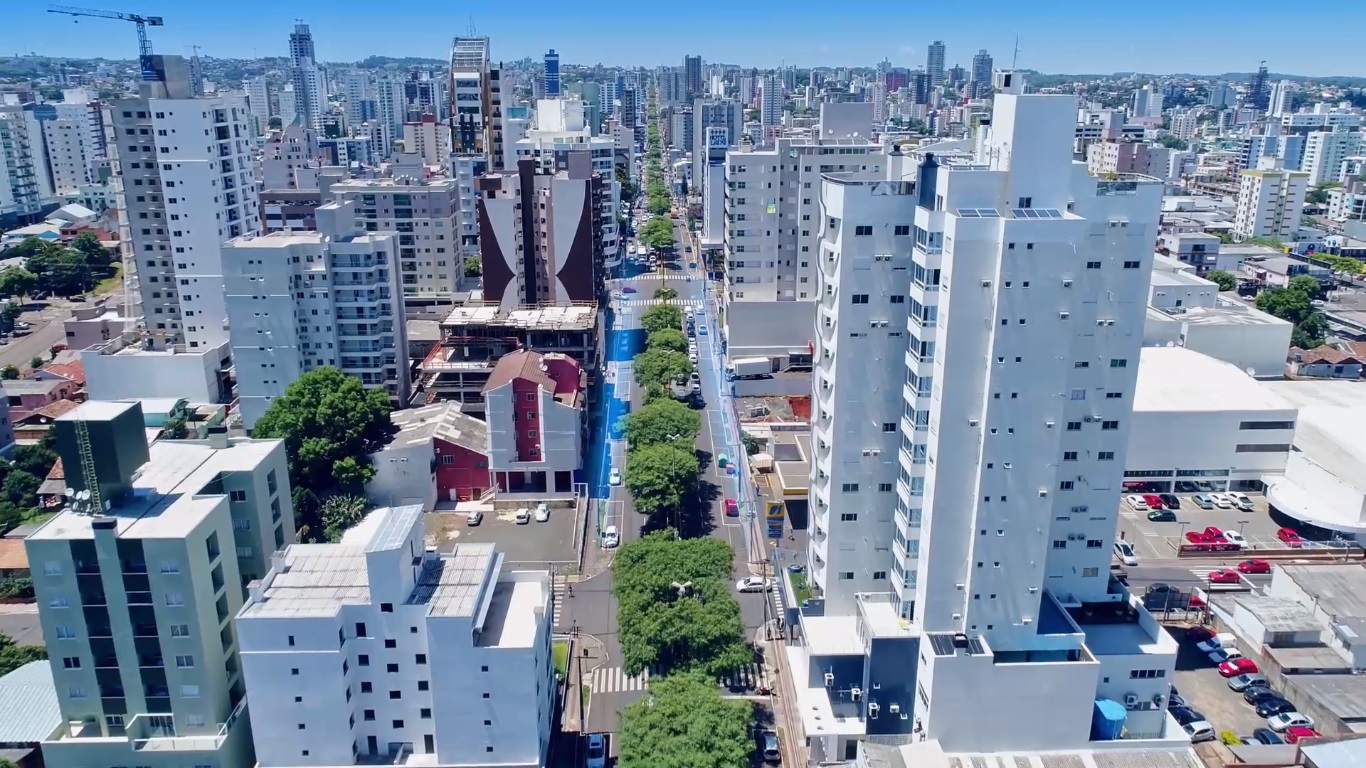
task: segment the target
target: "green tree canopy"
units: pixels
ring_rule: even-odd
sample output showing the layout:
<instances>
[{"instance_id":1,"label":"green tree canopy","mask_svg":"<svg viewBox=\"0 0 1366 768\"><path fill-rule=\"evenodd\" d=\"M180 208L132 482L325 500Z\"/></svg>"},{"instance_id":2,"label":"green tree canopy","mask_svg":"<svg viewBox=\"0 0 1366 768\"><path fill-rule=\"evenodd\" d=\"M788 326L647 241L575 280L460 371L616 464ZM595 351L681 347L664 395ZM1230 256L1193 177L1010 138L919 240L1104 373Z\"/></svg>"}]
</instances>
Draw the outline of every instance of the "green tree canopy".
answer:
<instances>
[{"instance_id":1,"label":"green tree canopy","mask_svg":"<svg viewBox=\"0 0 1366 768\"><path fill-rule=\"evenodd\" d=\"M23 267L10 267L0 271L0 296L7 297L21 297L31 295L36 289L38 282L37 276Z\"/></svg>"},{"instance_id":2,"label":"green tree canopy","mask_svg":"<svg viewBox=\"0 0 1366 768\"><path fill-rule=\"evenodd\" d=\"M477 277L482 275L482 264L479 257L471 256L464 259L464 275L467 277Z\"/></svg>"},{"instance_id":3,"label":"green tree canopy","mask_svg":"<svg viewBox=\"0 0 1366 768\"><path fill-rule=\"evenodd\" d=\"M678 307L670 305L655 305L641 315L641 325L649 334L660 330L667 329L679 330L682 326L683 318L682 312Z\"/></svg>"},{"instance_id":4,"label":"green tree canopy","mask_svg":"<svg viewBox=\"0 0 1366 768\"><path fill-rule=\"evenodd\" d=\"M1327 324L1323 314L1313 307L1313 298L1322 288L1315 278L1302 275L1291 279L1287 288L1276 287L1265 289L1257 295L1255 303L1258 309L1293 323L1291 344L1306 350L1323 344L1327 334Z\"/></svg>"},{"instance_id":5,"label":"green tree canopy","mask_svg":"<svg viewBox=\"0 0 1366 768\"><path fill-rule=\"evenodd\" d=\"M48 245L43 251L29 258L26 263L26 269L36 276L38 290L48 292L58 296L68 297L84 293L93 288L96 282L92 270L80 253L62 246Z\"/></svg>"},{"instance_id":6,"label":"green tree canopy","mask_svg":"<svg viewBox=\"0 0 1366 768\"><path fill-rule=\"evenodd\" d=\"M47 650L41 646L20 646L8 635L0 634L0 677L5 675L32 661L42 660L48 658Z\"/></svg>"},{"instance_id":7,"label":"green tree canopy","mask_svg":"<svg viewBox=\"0 0 1366 768\"><path fill-rule=\"evenodd\" d=\"M633 363L636 383L644 388L653 385L664 386L676 378L689 376L695 368L685 354L666 350L652 349L635 356Z\"/></svg>"},{"instance_id":8,"label":"green tree canopy","mask_svg":"<svg viewBox=\"0 0 1366 768\"><path fill-rule=\"evenodd\" d=\"M657 250L666 250L671 249L675 246L674 229L672 221L662 216L656 216L641 227L637 234L638 240L647 247Z\"/></svg>"},{"instance_id":9,"label":"green tree canopy","mask_svg":"<svg viewBox=\"0 0 1366 768\"><path fill-rule=\"evenodd\" d=\"M681 447L671 444L638 446L628 453L624 483L632 496L636 509L647 516L677 510L682 506L684 499L693 494L700 472L698 460L691 447Z\"/></svg>"},{"instance_id":10,"label":"green tree canopy","mask_svg":"<svg viewBox=\"0 0 1366 768\"><path fill-rule=\"evenodd\" d=\"M0 486L0 493L9 501L19 507L33 507L37 504L36 494L43 481L42 478L18 469L9 472Z\"/></svg>"},{"instance_id":11,"label":"green tree canopy","mask_svg":"<svg viewBox=\"0 0 1366 768\"><path fill-rule=\"evenodd\" d=\"M646 345L648 349L657 349L682 353L686 353L688 348L687 339L682 332L676 328L663 328L648 334Z\"/></svg>"},{"instance_id":12,"label":"green tree canopy","mask_svg":"<svg viewBox=\"0 0 1366 768\"><path fill-rule=\"evenodd\" d=\"M24 471L40 477L45 477L54 465L58 457L54 449L44 441L36 444L21 445L16 448L12 456L12 465L15 469ZM52 434L52 430L48 430L48 434Z\"/></svg>"},{"instance_id":13,"label":"green tree canopy","mask_svg":"<svg viewBox=\"0 0 1366 768\"><path fill-rule=\"evenodd\" d=\"M78 234L70 244L70 248L81 255L89 267L96 268L107 267L113 260L113 253L101 244L96 234L92 231L86 230Z\"/></svg>"},{"instance_id":14,"label":"green tree canopy","mask_svg":"<svg viewBox=\"0 0 1366 768\"><path fill-rule=\"evenodd\" d=\"M748 727L752 716L752 704L745 699L723 698L714 681L699 674L669 676L651 681L650 695L629 705L623 714L619 756L619 768L733 768L749 765L754 743Z\"/></svg>"},{"instance_id":15,"label":"green tree canopy","mask_svg":"<svg viewBox=\"0 0 1366 768\"><path fill-rule=\"evenodd\" d=\"M1333 271L1354 275L1361 274L1366 271L1366 266L1359 259L1331 254L1315 254L1312 258L1327 263ZM1 280L4 273L0 273Z\"/></svg>"},{"instance_id":16,"label":"green tree canopy","mask_svg":"<svg viewBox=\"0 0 1366 768\"><path fill-rule=\"evenodd\" d=\"M1237 285L1237 278L1231 273L1225 270L1213 270L1206 275L1206 279L1216 283L1221 291L1230 291L1236 289Z\"/></svg>"},{"instance_id":17,"label":"green tree canopy","mask_svg":"<svg viewBox=\"0 0 1366 768\"><path fill-rule=\"evenodd\" d=\"M327 499L321 505L319 515L324 531L324 538L329 542L339 542L346 531L360 521L368 508L368 503L364 496L338 494Z\"/></svg>"},{"instance_id":18,"label":"green tree canopy","mask_svg":"<svg viewBox=\"0 0 1366 768\"><path fill-rule=\"evenodd\" d=\"M1159 137L1158 141L1162 146L1178 150L1185 150L1189 148L1189 142L1173 135L1166 134Z\"/></svg>"},{"instance_id":19,"label":"green tree canopy","mask_svg":"<svg viewBox=\"0 0 1366 768\"><path fill-rule=\"evenodd\" d=\"M1294 291L1298 291L1306 294L1312 299L1318 298L1323 292L1323 286L1317 278L1307 275L1299 275L1292 278L1288 281L1288 289Z\"/></svg>"},{"instance_id":20,"label":"green tree canopy","mask_svg":"<svg viewBox=\"0 0 1366 768\"><path fill-rule=\"evenodd\" d=\"M673 399L658 399L644 405L636 411L623 417L623 431L632 450L645 446L669 443L685 448L691 446L700 430L701 418L699 413L686 405Z\"/></svg>"},{"instance_id":21,"label":"green tree canopy","mask_svg":"<svg viewBox=\"0 0 1366 768\"><path fill-rule=\"evenodd\" d=\"M18 367L12 364L9 364L0 369L0 379L7 380L17 380L20 376L20 371Z\"/></svg>"},{"instance_id":22,"label":"green tree canopy","mask_svg":"<svg viewBox=\"0 0 1366 768\"><path fill-rule=\"evenodd\" d=\"M19 243L5 250L4 255L6 259L14 258L19 259L29 259L45 251L48 246L46 242L41 239L34 236L29 236Z\"/></svg>"},{"instance_id":23,"label":"green tree canopy","mask_svg":"<svg viewBox=\"0 0 1366 768\"><path fill-rule=\"evenodd\" d=\"M661 287L654 290L653 298L658 300L667 301L675 299L678 297L677 291L671 288L665 287Z\"/></svg>"}]
</instances>

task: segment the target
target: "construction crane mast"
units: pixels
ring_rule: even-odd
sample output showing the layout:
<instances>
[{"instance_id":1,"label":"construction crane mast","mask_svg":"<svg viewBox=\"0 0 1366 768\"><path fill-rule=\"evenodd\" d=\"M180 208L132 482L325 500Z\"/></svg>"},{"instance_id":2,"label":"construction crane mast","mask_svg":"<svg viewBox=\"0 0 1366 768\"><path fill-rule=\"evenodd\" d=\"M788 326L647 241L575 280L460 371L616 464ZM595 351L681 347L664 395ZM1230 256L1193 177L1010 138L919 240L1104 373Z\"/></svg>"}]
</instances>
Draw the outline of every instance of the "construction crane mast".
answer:
<instances>
[{"instance_id":1,"label":"construction crane mast","mask_svg":"<svg viewBox=\"0 0 1366 768\"><path fill-rule=\"evenodd\" d=\"M55 5L48 8L48 12L78 17L92 17L130 21L136 24L139 47L139 59L142 81L153 81L157 79L152 64L152 47L146 31L146 26L164 26L163 17L76 7Z\"/></svg>"}]
</instances>

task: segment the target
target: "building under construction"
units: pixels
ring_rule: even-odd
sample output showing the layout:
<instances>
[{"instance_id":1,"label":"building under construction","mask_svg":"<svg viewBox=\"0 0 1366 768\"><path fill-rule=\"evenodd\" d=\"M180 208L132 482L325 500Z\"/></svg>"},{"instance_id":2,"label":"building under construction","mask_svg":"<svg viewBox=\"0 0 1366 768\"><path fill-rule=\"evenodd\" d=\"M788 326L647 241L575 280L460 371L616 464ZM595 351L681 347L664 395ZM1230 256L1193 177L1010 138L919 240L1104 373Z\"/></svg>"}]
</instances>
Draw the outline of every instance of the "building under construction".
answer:
<instances>
[{"instance_id":1,"label":"building under construction","mask_svg":"<svg viewBox=\"0 0 1366 768\"><path fill-rule=\"evenodd\" d=\"M441 340L419 365L416 404L450 401L460 402L464 412L484 419L483 389L499 358L508 353L523 349L546 353L562 353L578 361L589 379L600 366L601 342L598 306L591 301L565 305L541 306L505 310L492 303L468 303L455 308L441 323Z\"/></svg>"}]
</instances>

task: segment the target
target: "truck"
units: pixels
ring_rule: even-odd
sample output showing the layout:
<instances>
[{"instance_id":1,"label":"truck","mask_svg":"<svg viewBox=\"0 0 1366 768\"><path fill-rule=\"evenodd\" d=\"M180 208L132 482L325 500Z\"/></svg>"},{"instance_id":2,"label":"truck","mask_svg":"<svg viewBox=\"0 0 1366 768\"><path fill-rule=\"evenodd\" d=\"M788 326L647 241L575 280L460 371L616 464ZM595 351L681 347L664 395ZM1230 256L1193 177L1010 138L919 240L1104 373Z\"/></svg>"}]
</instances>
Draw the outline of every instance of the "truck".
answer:
<instances>
[{"instance_id":1,"label":"truck","mask_svg":"<svg viewBox=\"0 0 1366 768\"><path fill-rule=\"evenodd\" d=\"M768 357L749 357L735 359L726 366L726 376L728 380L765 378L775 372L774 360Z\"/></svg>"}]
</instances>

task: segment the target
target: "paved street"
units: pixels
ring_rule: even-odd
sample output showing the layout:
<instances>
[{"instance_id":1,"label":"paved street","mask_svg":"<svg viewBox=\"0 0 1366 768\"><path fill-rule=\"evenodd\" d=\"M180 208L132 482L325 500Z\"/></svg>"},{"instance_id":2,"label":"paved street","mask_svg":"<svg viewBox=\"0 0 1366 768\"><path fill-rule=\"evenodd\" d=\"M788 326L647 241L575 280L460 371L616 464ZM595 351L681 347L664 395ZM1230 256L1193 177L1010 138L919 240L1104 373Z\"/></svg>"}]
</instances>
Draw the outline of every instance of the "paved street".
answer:
<instances>
[{"instance_id":1,"label":"paved street","mask_svg":"<svg viewBox=\"0 0 1366 768\"><path fill-rule=\"evenodd\" d=\"M65 342L65 332L62 322L72 314L63 301L35 311L29 311L22 314L20 319L32 325L32 332L26 336L10 339L4 339L0 349L0 367L11 364L24 369L33 357L38 356L46 360L50 357L50 348L55 344Z\"/></svg>"}]
</instances>

